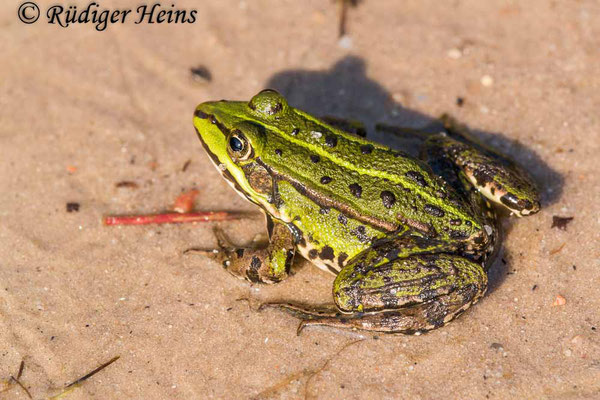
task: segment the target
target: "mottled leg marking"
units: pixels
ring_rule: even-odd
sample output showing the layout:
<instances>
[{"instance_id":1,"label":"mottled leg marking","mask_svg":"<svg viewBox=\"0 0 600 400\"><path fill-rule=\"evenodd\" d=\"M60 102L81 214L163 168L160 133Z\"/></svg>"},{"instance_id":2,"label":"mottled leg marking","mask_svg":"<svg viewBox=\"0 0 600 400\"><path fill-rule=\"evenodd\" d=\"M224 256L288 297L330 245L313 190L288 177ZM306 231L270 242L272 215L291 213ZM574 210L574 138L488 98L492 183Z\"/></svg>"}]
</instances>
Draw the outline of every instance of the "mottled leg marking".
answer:
<instances>
[{"instance_id":1,"label":"mottled leg marking","mask_svg":"<svg viewBox=\"0 0 600 400\"><path fill-rule=\"evenodd\" d=\"M270 226L269 232L270 236L270 241L266 248L233 248L221 231L215 231L219 244L219 249L203 251L194 250L217 261L228 271L236 277L252 282L269 283L275 283L287 278L295 252L295 244L292 234L287 226L276 222Z\"/></svg>"},{"instance_id":2,"label":"mottled leg marking","mask_svg":"<svg viewBox=\"0 0 600 400\"><path fill-rule=\"evenodd\" d=\"M534 183L526 172L510 159L497 153L492 149L474 140L466 127L445 114L441 118L447 133L432 135L424 144L423 157L438 174L436 166L447 162L453 164L468 181L484 196L491 201L507 208L518 216L532 215L540 210L540 196Z\"/></svg>"}]
</instances>

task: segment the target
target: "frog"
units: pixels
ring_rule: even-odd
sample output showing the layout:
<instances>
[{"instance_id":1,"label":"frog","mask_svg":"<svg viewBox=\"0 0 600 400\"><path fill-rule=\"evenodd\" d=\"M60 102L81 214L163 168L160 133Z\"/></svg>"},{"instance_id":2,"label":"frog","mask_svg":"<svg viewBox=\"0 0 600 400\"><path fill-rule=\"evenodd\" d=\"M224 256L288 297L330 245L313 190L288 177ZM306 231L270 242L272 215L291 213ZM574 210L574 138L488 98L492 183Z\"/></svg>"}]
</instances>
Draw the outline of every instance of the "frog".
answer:
<instances>
[{"instance_id":1,"label":"frog","mask_svg":"<svg viewBox=\"0 0 600 400\"><path fill-rule=\"evenodd\" d=\"M210 101L201 103L194 111L193 123L204 150L223 178L242 196L259 207L265 215L269 241L261 245L235 247L219 234L219 247L203 253L219 263L234 276L255 283L278 283L290 276L290 268L296 254L335 276L332 288L333 303L323 306L281 301L264 303L259 309L276 308L290 313L299 319L298 334L309 325L388 333L420 334L440 327L455 319L484 296L488 285L488 271L500 246L499 209L519 217L536 214L541 208L539 193L531 177L513 161L475 139L465 126L448 116L442 117L443 129L423 136L418 157L364 138L365 129L358 122L316 117L290 105L282 94L267 88L247 101Z\"/></svg>"}]
</instances>

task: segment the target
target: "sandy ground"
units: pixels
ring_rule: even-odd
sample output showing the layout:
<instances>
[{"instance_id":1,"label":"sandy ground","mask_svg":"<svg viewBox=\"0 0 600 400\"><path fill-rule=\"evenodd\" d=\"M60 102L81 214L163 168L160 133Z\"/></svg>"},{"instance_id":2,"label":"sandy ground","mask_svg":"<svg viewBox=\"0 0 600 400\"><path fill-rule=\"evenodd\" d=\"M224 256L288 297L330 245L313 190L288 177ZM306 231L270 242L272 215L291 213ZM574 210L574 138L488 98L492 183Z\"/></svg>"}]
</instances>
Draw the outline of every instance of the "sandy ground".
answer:
<instances>
[{"instance_id":1,"label":"sandy ground","mask_svg":"<svg viewBox=\"0 0 600 400\"><path fill-rule=\"evenodd\" d=\"M60 393L62 387L115 356L121 358L68 394L67 399L103 398L188 399L192 398L453 399L600 399L600 220L598 216L600 132L600 6L597 1L367 0L348 12L348 36L339 42L336 7L332 1L180 1L177 8L198 8L196 24L153 25L128 23L97 32L91 24L64 28L41 21L25 26L16 17L17 2L7 1L0 6L0 188L0 391L0 398L27 398L25 392L9 379L25 364L20 380L36 400ZM451 325L419 337L380 335L313 328L296 337L296 319L275 311L256 312L261 301L284 299L317 303L329 302L333 277L299 260L293 277L275 286L254 286L235 279L204 257L181 254L187 247L216 245L211 224L111 228L101 225L102 215L157 212L166 209L181 191L198 188L197 210L254 211L253 206L237 196L209 164L191 125L192 110L201 100L247 99L264 87L275 87L287 95L292 104L316 113L361 119L371 126L378 121L419 127L446 111L471 126L479 137L499 147L529 169L542 190L544 210L531 218L507 220L504 250L490 272L491 288L488 296ZM260 218L220 224L235 241L246 244L263 229ZM211 81L194 80L189 68L204 66L211 73ZM552 226L553 216L574 217L564 230ZM136 7L139 2L102 2L102 7ZM134 181L139 188L116 188L117 181ZM67 202L80 203L79 212L66 212ZM565 296L566 304L553 307L557 295Z\"/></svg>"}]
</instances>

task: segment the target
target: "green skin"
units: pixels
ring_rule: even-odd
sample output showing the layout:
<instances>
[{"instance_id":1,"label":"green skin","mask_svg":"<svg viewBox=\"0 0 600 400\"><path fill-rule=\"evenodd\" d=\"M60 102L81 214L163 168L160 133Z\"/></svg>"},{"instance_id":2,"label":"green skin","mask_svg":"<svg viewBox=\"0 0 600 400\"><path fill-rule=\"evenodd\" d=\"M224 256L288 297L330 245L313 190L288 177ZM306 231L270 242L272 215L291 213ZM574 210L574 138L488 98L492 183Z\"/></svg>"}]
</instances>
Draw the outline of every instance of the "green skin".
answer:
<instances>
[{"instance_id":1,"label":"green skin","mask_svg":"<svg viewBox=\"0 0 600 400\"><path fill-rule=\"evenodd\" d=\"M350 131L358 124L329 119L327 123L288 105L284 97L271 89L255 95L250 102L226 101L201 103L196 109L194 123L204 148L226 180L244 197L261 207L267 216L270 243L264 248L234 248L223 243L221 248L208 253L234 275L255 282L274 283L286 278L296 251L321 268L337 275L333 287L334 307L323 309L286 303L272 303L267 306L285 309L301 319L300 329L307 325L321 325L386 332L419 333L442 326L464 311L484 294L487 287L487 268L499 246L496 216L489 201L508 209L518 216L533 214L540 209L539 196L530 178L513 163L473 141L462 126L445 116L446 132L430 135L425 139L420 159L367 140Z\"/></svg>"}]
</instances>

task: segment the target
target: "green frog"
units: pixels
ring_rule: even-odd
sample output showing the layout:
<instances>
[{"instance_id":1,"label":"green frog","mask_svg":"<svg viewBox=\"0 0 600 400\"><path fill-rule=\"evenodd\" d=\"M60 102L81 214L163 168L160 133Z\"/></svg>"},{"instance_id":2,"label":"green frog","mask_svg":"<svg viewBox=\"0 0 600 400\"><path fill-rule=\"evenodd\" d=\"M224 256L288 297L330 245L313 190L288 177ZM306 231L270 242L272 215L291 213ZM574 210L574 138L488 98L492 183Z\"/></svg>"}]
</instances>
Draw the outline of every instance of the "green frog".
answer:
<instances>
[{"instance_id":1,"label":"green frog","mask_svg":"<svg viewBox=\"0 0 600 400\"><path fill-rule=\"evenodd\" d=\"M511 161L474 140L463 127L447 116L443 120L446 129L425 138L418 158L361 137L359 124L332 119L320 119L289 105L285 98L274 90L263 90L248 101L222 101L201 103L195 110L194 124L204 149L227 182L241 195L260 207L266 213L269 242L264 246L235 248L221 239L219 248L206 253L234 275L252 282L275 283L287 278L296 253L336 276L333 285L333 306L320 307L282 302L264 305L284 309L301 319L298 333L304 326L319 325L393 333L417 334L443 326L479 300L487 289L487 270L500 244L495 203L519 217L536 213L540 208L539 195L530 177Z\"/></svg>"}]
</instances>

